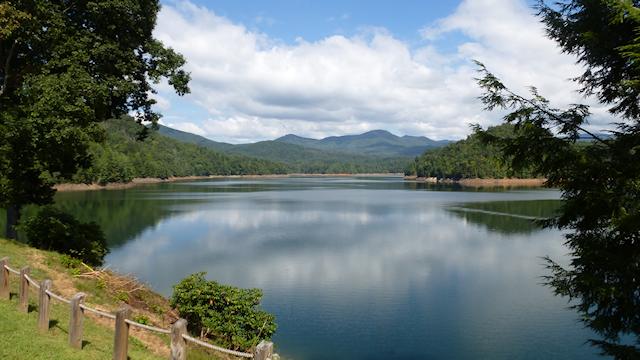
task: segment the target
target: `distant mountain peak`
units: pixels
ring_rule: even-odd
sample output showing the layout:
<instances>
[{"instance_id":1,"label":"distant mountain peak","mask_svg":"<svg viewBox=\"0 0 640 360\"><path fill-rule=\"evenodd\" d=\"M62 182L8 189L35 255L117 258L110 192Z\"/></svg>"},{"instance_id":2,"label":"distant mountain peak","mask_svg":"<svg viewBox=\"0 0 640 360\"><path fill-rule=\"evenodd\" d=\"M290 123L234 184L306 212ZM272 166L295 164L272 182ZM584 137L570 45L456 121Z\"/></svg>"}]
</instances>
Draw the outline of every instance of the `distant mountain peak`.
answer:
<instances>
[{"instance_id":1,"label":"distant mountain peak","mask_svg":"<svg viewBox=\"0 0 640 360\"><path fill-rule=\"evenodd\" d=\"M160 125L160 133L181 141L192 143L225 152L238 153L249 156L264 158L266 153L273 155L269 160L281 161L285 156L293 156L296 152L299 157L319 156L317 152L323 152L324 156L342 158L335 154L345 154L349 156L365 156L382 158L401 157L414 157L421 154L429 148L442 146L448 143L447 141L435 141L423 136L413 136L405 135L400 137L386 130L376 129L360 134L327 137L322 139L315 139L292 134L287 134L271 141L266 141L250 144L231 144L216 142L203 137L166 127Z\"/></svg>"},{"instance_id":2,"label":"distant mountain peak","mask_svg":"<svg viewBox=\"0 0 640 360\"><path fill-rule=\"evenodd\" d=\"M285 135L280 137L276 139L275 140L275 141L292 140L304 139L305 140L315 140L313 139L312 139L300 136L293 134L287 134Z\"/></svg>"},{"instance_id":3,"label":"distant mountain peak","mask_svg":"<svg viewBox=\"0 0 640 360\"><path fill-rule=\"evenodd\" d=\"M371 130L364 133L363 134L363 135L367 134L384 135L395 135L390 132L386 130L378 129L374 129L376 130Z\"/></svg>"},{"instance_id":4,"label":"distant mountain peak","mask_svg":"<svg viewBox=\"0 0 640 360\"><path fill-rule=\"evenodd\" d=\"M360 135L355 135L353 136L359 137L370 138L374 137L383 138L387 138L387 139L391 138L395 139L399 137L386 130L376 129L377 130L372 130L364 133Z\"/></svg>"}]
</instances>

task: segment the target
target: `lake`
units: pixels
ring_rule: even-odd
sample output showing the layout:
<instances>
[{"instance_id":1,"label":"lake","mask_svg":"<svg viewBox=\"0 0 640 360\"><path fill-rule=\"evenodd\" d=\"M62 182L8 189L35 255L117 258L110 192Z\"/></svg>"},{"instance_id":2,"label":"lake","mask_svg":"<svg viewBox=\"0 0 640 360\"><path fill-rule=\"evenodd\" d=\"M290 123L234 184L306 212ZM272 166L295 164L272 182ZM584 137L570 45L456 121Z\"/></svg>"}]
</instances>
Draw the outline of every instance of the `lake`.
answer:
<instances>
[{"instance_id":1,"label":"lake","mask_svg":"<svg viewBox=\"0 0 640 360\"><path fill-rule=\"evenodd\" d=\"M479 190L419 184L392 177L237 179L157 184L122 190L58 193L56 202L83 220L94 220L104 228L111 250L105 261L121 273L131 273L164 295L171 296L172 286L189 274L206 270L209 279L242 287L256 287L264 290L263 307L276 315L278 329L273 341L282 357L298 359L580 359L599 358L585 342L590 336L564 298L554 297L550 289L540 284L546 271L542 257L547 255L562 263L568 262L561 232L534 226L532 219L551 216L559 204L559 191L545 189Z\"/></svg>"}]
</instances>

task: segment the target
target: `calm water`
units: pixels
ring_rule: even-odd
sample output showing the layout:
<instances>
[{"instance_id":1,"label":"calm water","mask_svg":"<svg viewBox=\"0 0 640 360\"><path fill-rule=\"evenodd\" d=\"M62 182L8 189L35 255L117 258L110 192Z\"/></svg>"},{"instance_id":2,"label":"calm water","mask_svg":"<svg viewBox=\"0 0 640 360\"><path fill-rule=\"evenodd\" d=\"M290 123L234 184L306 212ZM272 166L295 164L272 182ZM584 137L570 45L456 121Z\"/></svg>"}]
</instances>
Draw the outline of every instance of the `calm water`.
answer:
<instances>
[{"instance_id":1,"label":"calm water","mask_svg":"<svg viewBox=\"0 0 640 360\"><path fill-rule=\"evenodd\" d=\"M577 314L569 310L565 299L553 297L549 289L539 284L545 271L541 257L547 255L566 262L562 236L558 231L538 229L529 218L550 216L558 204L558 192L550 190L469 191L452 188L435 188L391 178L296 178L272 180L224 180L154 185L126 190L58 194L57 202L83 219L101 223L112 247L106 261L121 272L132 273L165 295L171 295L172 285L193 272L206 271L210 279L243 287L256 287L264 289L263 307L277 316L278 330L274 340L282 356L296 359L579 359L598 358L585 342L591 335L577 320Z\"/></svg>"}]
</instances>

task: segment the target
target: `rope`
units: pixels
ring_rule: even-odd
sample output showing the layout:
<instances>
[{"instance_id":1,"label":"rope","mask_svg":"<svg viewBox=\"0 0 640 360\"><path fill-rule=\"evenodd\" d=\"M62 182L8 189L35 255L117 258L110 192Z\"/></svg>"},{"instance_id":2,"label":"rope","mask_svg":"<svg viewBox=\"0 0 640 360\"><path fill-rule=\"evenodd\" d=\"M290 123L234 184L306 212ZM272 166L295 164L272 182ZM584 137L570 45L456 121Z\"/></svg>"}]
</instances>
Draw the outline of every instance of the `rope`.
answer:
<instances>
[{"instance_id":1,"label":"rope","mask_svg":"<svg viewBox=\"0 0 640 360\"><path fill-rule=\"evenodd\" d=\"M226 349L200 340L192 337L188 335L182 334L183 338L186 340L207 348L221 352L240 357L253 358L253 354Z\"/></svg>"},{"instance_id":2,"label":"rope","mask_svg":"<svg viewBox=\"0 0 640 360\"><path fill-rule=\"evenodd\" d=\"M231 350L217 346L190 336L184 334L181 336L186 340L207 348L224 353L240 357L249 358L253 358L253 354ZM132 326L148 330L165 334L171 334L171 330L164 329L139 323L125 318L125 322ZM116 319L115 315L80 304L80 307L86 311L111 319ZM46 294L62 302L69 304L72 302L46 289ZM24 274L25 279L35 288L40 290L40 285L28 275ZM3 265L8 271L17 275L20 275L20 271L14 269L6 265Z\"/></svg>"},{"instance_id":3,"label":"rope","mask_svg":"<svg viewBox=\"0 0 640 360\"><path fill-rule=\"evenodd\" d=\"M171 334L171 331L169 330L156 327L143 324L127 319L124 321L132 326L137 327L151 331L157 332L165 334Z\"/></svg>"},{"instance_id":4,"label":"rope","mask_svg":"<svg viewBox=\"0 0 640 360\"><path fill-rule=\"evenodd\" d=\"M40 287L38 283L28 275L26 273L24 276L25 278L34 288L39 289L40 289Z\"/></svg>"},{"instance_id":5,"label":"rope","mask_svg":"<svg viewBox=\"0 0 640 360\"><path fill-rule=\"evenodd\" d=\"M56 294L48 290L44 290L46 291L44 292L53 298L65 303L70 304L71 302L71 301L64 298L63 297Z\"/></svg>"},{"instance_id":6,"label":"rope","mask_svg":"<svg viewBox=\"0 0 640 360\"><path fill-rule=\"evenodd\" d=\"M104 317L111 319L115 319L116 317L115 315L105 312L95 309L89 307L83 304L80 304L80 307L85 310L87 311L98 315Z\"/></svg>"},{"instance_id":7,"label":"rope","mask_svg":"<svg viewBox=\"0 0 640 360\"><path fill-rule=\"evenodd\" d=\"M10 272L17 275L20 275L20 271L18 270L16 270L12 268L7 265L4 265L5 268Z\"/></svg>"}]
</instances>

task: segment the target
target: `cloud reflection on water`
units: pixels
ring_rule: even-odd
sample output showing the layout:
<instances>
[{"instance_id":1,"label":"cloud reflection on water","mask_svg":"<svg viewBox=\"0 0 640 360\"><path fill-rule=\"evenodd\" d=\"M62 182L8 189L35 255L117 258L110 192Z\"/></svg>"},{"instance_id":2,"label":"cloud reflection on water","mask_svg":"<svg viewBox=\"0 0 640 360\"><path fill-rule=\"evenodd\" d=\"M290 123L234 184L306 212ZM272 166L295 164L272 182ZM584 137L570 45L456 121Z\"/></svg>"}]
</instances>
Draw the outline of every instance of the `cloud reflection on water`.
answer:
<instances>
[{"instance_id":1,"label":"cloud reflection on water","mask_svg":"<svg viewBox=\"0 0 640 360\"><path fill-rule=\"evenodd\" d=\"M107 261L120 271L132 273L167 295L171 294L171 286L187 275L204 270L211 279L244 287L259 287L265 290L264 307L276 313L280 326L276 339L285 354L298 358L367 358L382 357L444 358L509 358L522 353L545 354L541 349L550 349L555 358L587 358L592 353L581 347L584 339L562 300L555 298L539 282L544 270L538 257L548 255L560 259L565 252L560 232L550 230L500 231L504 219L487 214L490 218L462 216L446 209L451 205L501 200L557 199L558 193L548 191L484 192L413 191L385 189L320 188L291 191L275 190L271 183L269 191L233 192L171 192L168 216L110 253ZM161 194L150 192L145 201L157 201ZM520 223L508 223L507 230Z\"/></svg>"}]
</instances>

